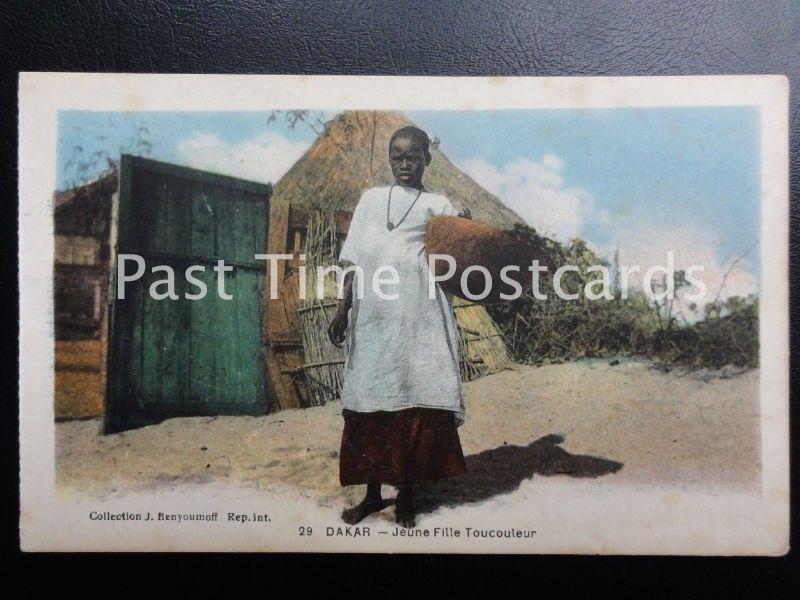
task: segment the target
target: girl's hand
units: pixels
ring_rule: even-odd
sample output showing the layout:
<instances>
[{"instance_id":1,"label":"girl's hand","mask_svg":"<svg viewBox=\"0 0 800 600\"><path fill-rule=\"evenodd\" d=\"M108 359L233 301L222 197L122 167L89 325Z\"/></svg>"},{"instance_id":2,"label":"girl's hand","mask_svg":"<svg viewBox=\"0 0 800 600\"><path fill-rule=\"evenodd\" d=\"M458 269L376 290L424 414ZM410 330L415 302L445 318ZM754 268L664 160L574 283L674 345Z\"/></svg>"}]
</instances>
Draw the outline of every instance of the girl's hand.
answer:
<instances>
[{"instance_id":1,"label":"girl's hand","mask_svg":"<svg viewBox=\"0 0 800 600\"><path fill-rule=\"evenodd\" d=\"M337 311L327 330L328 336L333 345L337 347L342 347L346 336L346 331L348 324L348 316L346 311Z\"/></svg>"}]
</instances>

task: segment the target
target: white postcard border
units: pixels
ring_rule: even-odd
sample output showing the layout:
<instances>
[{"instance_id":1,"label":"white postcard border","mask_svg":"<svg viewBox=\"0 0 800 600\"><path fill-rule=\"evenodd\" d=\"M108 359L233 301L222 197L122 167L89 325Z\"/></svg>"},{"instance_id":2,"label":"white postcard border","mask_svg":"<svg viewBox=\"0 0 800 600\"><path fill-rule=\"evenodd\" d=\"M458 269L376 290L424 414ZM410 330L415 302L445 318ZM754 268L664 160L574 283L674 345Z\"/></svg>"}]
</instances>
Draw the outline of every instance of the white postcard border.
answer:
<instances>
[{"instance_id":1,"label":"white postcard border","mask_svg":"<svg viewBox=\"0 0 800 600\"><path fill-rule=\"evenodd\" d=\"M303 76L251 75L174 75L23 73L20 77L19 216L20 255L20 449L21 541L23 550L268 551L594 553L609 554L784 554L788 549L789 525L788 82L784 76L644 77L583 78ZM338 525L335 511L289 501L288 495L209 487L142 493L104 499L65 497L56 493L53 391L54 362L52 300L53 244L52 196L56 181L57 114L59 110L150 111L196 111L310 109L462 110L746 105L758 107L761 119L762 222L761 226L760 363L762 487L759 494L611 486L601 481L537 481L536 502L525 514L506 513L489 525L493 528L531 526L538 530L535 544L515 540L455 539L318 538L310 543L297 537L297 524ZM274 521L267 532L234 525L134 527L132 523L89 523L86 510L147 510L168 506L186 510L252 510L254 505L270 505ZM444 509L435 520L442 525L465 526L472 512L465 509L457 519Z\"/></svg>"}]
</instances>

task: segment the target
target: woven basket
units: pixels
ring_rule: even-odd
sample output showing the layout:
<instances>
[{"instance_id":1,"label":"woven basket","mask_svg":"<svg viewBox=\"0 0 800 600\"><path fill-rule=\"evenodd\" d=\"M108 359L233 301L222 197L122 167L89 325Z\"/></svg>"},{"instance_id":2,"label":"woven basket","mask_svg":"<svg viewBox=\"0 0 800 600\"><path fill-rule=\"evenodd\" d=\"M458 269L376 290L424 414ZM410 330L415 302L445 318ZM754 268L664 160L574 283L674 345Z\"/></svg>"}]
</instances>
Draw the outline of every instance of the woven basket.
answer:
<instances>
[{"instance_id":1,"label":"woven basket","mask_svg":"<svg viewBox=\"0 0 800 600\"><path fill-rule=\"evenodd\" d=\"M447 292L470 301L487 304L504 301L500 294L513 294L515 289L501 280L501 270L508 265L517 266L519 271L507 271L507 277L521 284L523 290L530 289L532 274L529 268L533 260L538 260L541 265L546 265L545 254L541 246L510 231L501 230L485 223L459 217L437 216L428 221L426 236L426 250L428 254L443 254L452 256L456 264L456 270L450 278L440 282L440 286ZM461 284L462 274L467 268L478 265L485 267L491 276L492 284L486 297L480 299L467 296ZM474 295L482 295L486 285L486 278L480 271L474 270L467 275L466 289ZM444 260L436 260L435 275L442 276L447 273L448 265Z\"/></svg>"}]
</instances>

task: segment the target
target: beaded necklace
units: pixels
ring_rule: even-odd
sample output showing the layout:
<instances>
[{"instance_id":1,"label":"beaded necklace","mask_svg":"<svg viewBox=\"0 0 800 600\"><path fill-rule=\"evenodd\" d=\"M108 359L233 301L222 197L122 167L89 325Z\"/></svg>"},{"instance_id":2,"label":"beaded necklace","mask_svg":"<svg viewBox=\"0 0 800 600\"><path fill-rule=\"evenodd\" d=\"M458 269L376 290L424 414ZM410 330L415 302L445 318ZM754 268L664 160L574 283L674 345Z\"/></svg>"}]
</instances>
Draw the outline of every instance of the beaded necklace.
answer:
<instances>
[{"instance_id":1,"label":"beaded necklace","mask_svg":"<svg viewBox=\"0 0 800 600\"><path fill-rule=\"evenodd\" d=\"M391 220L390 215L391 198L393 189L394 189L395 185L392 185L390 189L389 196L387 203L387 221L386 226L388 231L391 231L400 225L406 218L423 192L422 188L419 189L415 198L410 205L403 216L396 224Z\"/></svg>"}]
</instances>

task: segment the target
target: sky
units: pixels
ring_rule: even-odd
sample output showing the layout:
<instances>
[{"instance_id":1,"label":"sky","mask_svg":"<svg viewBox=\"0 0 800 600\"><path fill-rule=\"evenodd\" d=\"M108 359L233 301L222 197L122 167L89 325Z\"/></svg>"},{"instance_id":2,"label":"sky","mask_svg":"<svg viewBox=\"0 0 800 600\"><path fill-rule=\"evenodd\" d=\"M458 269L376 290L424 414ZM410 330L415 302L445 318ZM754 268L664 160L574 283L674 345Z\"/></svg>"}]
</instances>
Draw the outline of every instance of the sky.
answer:
<instances>
[{"instance_id":1,"label":"sky","mask_svg":"<svg viewBox=\"0 0 800 600\"><path fill-rule=\"evenodd\" d=\"M412 111L406 115L440 142L439 148L457 165L539 231L565 242L578 235L608 259L618 250L621 264L666 264L666 250L674 251L676 269L702 263L710 300L716 294L729 267L740 257L727 276L722 296L755 294L759 270L760 188L759 114L754 107L678 107L666 108L484 111ZM259 181L276 182L315 140L317 134L303 122L291 128L283 117L270 121L266 112L234 112L114 113L67 111L59 114L57 184L60 190L91 178L107 167L107 158L117 160L121 151Z\"/></svg>"}]
</instances>

